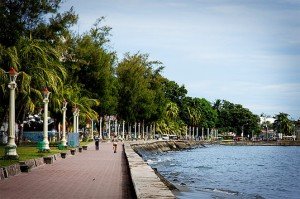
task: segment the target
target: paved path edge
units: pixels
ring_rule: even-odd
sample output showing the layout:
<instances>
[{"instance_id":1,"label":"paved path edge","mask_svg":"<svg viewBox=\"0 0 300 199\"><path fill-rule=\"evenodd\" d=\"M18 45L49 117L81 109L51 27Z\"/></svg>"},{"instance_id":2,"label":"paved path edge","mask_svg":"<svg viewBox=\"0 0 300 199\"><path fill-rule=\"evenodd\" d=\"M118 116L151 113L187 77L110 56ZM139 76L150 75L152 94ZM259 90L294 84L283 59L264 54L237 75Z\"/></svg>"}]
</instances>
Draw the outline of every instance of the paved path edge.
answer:
<instances>
[{"instance_id":1,"label":"paved path edge","mask_svg":"<svg viewBox=\"0 0 300 199\"><path fill-rule=\"evenodd\" d=\"M134 189L135 192L138 199L150 198L171 199L176 198L174 194L171 191L160 179L155 173L153 169L146 163L144 161L132 148L130 144L131 143L124 143L124 148L125 156L127 159Z\"/></svg>"}]
</instances>

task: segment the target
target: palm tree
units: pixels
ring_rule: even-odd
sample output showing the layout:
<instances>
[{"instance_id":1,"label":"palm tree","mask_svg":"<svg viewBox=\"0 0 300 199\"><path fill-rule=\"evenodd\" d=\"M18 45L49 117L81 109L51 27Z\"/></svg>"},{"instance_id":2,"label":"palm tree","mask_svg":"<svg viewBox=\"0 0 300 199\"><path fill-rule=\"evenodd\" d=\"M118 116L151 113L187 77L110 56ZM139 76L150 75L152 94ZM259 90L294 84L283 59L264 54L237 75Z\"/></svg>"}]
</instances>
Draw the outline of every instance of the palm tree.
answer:
<instances>
[{"instance_id":1,"label":"palm tree","mask_svg":"<svg viewBox=\"0 0 300 199\"><path fill-rule=\"evenodd\" d=\"M283 113L279 113L279 114L275 116L275 120L273 126L274 124L274 129L276 129L277 133L282 133L284 135L291 135L292 131L292 123L288 118L289 114Z\"/></svg>"},{"instance_id":2,"label":"palm tree","mask_svg":"<svg viewBox=\"0 0 300 199\"><path fill-rule=\"evenodd\" d=\"M167 118L174 119L176 119L178 117L179 109L176 103L170 102L166 104L166 114L165 114Z\"/></svg>"},{"instance_id":3,"label":"palm tree","mask_svg":"<svg viewBox=\"0 0 300 199\"><path fill-rule=\"evenodd\" d=\"M9 66L13 66L20 72L17 80L18 86L16 104L16 109L18 110L16 120L22 125L25 118L25 114L29 112L33 112L37 106L41 105L43 99L42 92L42 87L47 87L52 93L52 98L54 102L56 98L61 98L60 94L64 79L66 76L66 71L60 61L60 52L41 40L37 40L25 38L21 38L17 45L6 49L1 54L2 60ZM22 141L23 128L21 128L18 138L18 143Z\"/></svg>"},{"instance_id":4,"label":"palm tree","mask_svg":"<svg viewBox=\"0 0 300 199\"><path fill-rule=\"evenodd\" d=\"M99 100L89 98L80 87L78 84L69 84L65 86L62 92L63 98L68 102L68 106L72 108L72 107L76 106L80 111L80 121L86 121L86 118L97 120L98 116L98 114L94 109L93 111L93 107L97 106L100 104Z\"/></svg>"}]
</instances>

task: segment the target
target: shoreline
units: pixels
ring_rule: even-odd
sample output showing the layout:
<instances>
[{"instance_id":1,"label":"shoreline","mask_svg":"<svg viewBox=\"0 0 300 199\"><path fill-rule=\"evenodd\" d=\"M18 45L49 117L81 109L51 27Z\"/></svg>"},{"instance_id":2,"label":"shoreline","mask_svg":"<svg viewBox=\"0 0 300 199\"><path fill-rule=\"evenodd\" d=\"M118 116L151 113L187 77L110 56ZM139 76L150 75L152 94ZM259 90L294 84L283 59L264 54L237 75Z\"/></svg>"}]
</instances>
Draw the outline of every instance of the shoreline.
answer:
<instances>
[{"instance_id":1,"label":"shoreline","mask_svg":"<svg viewBox=\"0 0 300 199\"><path fill-rule=\"evenodd\" d=\"M149 198L153 197L164 198L175 198L183 192L188 192L189 188L183 185L174 184L161 175L156 169L151 167L146 161L143 157L147 155L147 153L160 153L170 151L176 151L192 149L200 147L205 147L205 145L212 145L214 144L232 146L300 146L300 141L279 141L257 142L227 142L223 143L217 142L213 142L181 140L172 140L168 141L162 140L150 140L148 141L134 141L125 143L126 148L125 153L128 160L129 168L131 176L136 175L136 171L131 171L137 169L137 167L141 167L138 172L143 174L137 178L132 177L132 181L136 192L137 198ZM158 187L157 185L154 190L152 189L150 195L146 195L150 193L143 193L143 191L153 185L145 184L145 176L149 175L146 173L152 173L151 178L157 183L160 182ZM165 190L166 188L170 191L165 195L159 195L161 189ZM139 159L139 163L137 165L133 159ZM130 154L126 153L130 147ZM132 160L133 153L135 154ZM144 184L139 186L139 183Z\"/></svg>"},{"instance_id":2,"label":"shoreline","mask_svg":"<svg viewBox=\"0 0 300 199\"><path fill-rule=\"evenodd\" d=\"M154 168L147 164L143 157L146 153L159 152L176 151L196 148L199 147L204 147L203 142L195 141L159 141L155 140L153 141L143 141L125 142L124 144L125 154L127 159L131 177L132 181L136 194L137 198L175 198L182 192L188 191L188 188L186 186L176 185L166 179Z\"/></svg>"}]
</instances>

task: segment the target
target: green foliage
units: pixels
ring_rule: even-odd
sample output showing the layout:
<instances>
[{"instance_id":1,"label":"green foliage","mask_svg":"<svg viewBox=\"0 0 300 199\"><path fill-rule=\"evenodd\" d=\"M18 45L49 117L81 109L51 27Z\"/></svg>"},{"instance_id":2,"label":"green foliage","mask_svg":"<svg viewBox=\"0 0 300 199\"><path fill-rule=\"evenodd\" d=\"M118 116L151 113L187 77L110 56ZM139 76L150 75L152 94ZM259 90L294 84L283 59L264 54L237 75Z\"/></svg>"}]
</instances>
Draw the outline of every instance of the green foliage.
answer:
<instances>
[{"instance_id":1,"label":"green foliage","mask_svg":"<svg viewBox=\"0 0 300 199\"><path fill-rule=\"evenodd\" d=\"M165 107L162 118L156 122L156 131L161 134L169 134L182 135L185 131L186 126L182 120L178 117L179 111L179 109L176 103L172 102L168 102Z\"/></svg>"},{"instance_id":2,"label":"green foliage","mask_svg":"<svg viewBox=\"0 0 300 199\"><path fill-rule=\"evenodd\" d=\"M217 118L218 117L217 112L212 106L210 102L203 98L195 98L195 104L196 104L201 116L199 123L200 126L206 128L211 128L216 126Z\"/></svg>"},{"instance_id":3,"label":"green foliage","mask_svg":"<svg viewBox=\"0 0 300 199\"><path fill-rule=\"evenodd\" d=\"M150 122L154 118L159 118L162 111L162 107L164 106L164 101L162 87L159 85L162 80L160 73L161 68L159 62L148 61L148 55L136 54L132 56L128 54L126 54L124 59L120 62L117 68L118 86L118 95L119 99L118 110L119 117L129 122L140 121L144 120ZM154 69L155 64L159 66L158 69Z\"/></svg>"},{"instance_id":4,"label":"green foliage","mask_svg":"<svg viewBox=\"0 0 300 199\"><path fill-rule=\"evenodd\" d=\"M251 134L253 130L253 132L255 132L259 131L259 118L258 116L253 114L249 109L243 108L243 106L239 104L234 104L228 101L224 100L222 101L217 101L218 104L215 103L214 107L218 108L217 109L218 115L217 128L219 128L221 132L235 132L239 134L240 135L244 130L244 134Z\"/></svg>"},{"instance_id":5,"label":"green foliage","mask_svg":"<svg viewBox=\"0 0 300 199\"><path fill-rule=\"evenodd\" d=\"M292 135L293 129L293 124L291 120L289 119L288 118L289 114L285 113L280 113L276 115L275 115L274 128L277 132L278 133L282 133L284 135Z\"/></svg>"},{"instance_id":6,"label":"green foliage","mask_svg":"<svg viewBox=\"0 0 300 199\"><path fill-rule=\"evenodd\" d=\"M183 85L181 86L179 86L176 82L165 79L164 83L163 81L164 86L163 88L165 95L166 99L167 99L175 103L181 108L183 104L183 99L186 97L187 91Z\"/></svg>"},{"instance_id":7,"label":"green foliage","mask_svg":"<svg viewBox=\"0 0 300 199\"><path fill-rule=\"evenodd\" d=\"M62 117L61 111L63 99L68 101L67 110L67 125L72 123L73 116L71 111L74 106L80 108L80 119L81 125L85 125L86 120L97 119L101 116L110 115L117 115L118 119L122 119L129 123L140 122L146 125L155 122L158 132L179 135L186 132L186 125L208 128L216 127L225 132L231 131L239 133L259 132L258 117L241 105L218 99L213 105L204 98L194 98L187 96L186 88L162 76L163 65L158 61L150 61L147 54L125 54L124 58L119 62L116 54L109 46L111 26L103 25L104 17L99 18L89 32L75 36L69 28L77 22L77 17L72 8L63 13L57 12L63 0L3 0L0 4L0 94L0 124L7 120L9 92L7 87L8 81L8 75L4 73L12 66L20 72L17 80L16 121L22 124L26 114L39 112L43 104L41 90L46 86L51 92L49 110L56 121L61 121ZM279 132L291 134L291 124L286 114L281 113L276 116L275 129Z\"/></svg>"},{"instance_id":8,"label":"green foliage","mask_svg":"<svg viewBox=\"0 0 300 199\"><path fill-rule=\"evenodd\" d=\"M62 151L55 148L50 148L52 149L48 152L50 153L39 153L37 148L35 147L25 146L23 147L19 147L17 148L17 152L19 156L19 160L6 160L0 159L0 166L7 166L13 164L18 163L18 161L22 161L32 159L38 158L54 154L57 154L61 152ZM3 157L4 155L5 150L3 149L5 148L4 146L0 146L0 157Z\"/></svg>"},{"instance_id":9,"label":"green foliage","mask_svg":"<svg viewBox=\"0 0 300 199\"><path fill-rule=\"evenodd\" d=\"M68 11L64 13L58 13L58 10L63 0L25 0L27 1L19 0L2 0L0 5L0 25L1 29L0 40L0 44L6 47L14 46L18 42L20 38L24 37L32 37L52 42L57 41L59 37L64 36L70 26L77 22L77 17L73 12L72 8Z\"/></svg>"}]
</instances>

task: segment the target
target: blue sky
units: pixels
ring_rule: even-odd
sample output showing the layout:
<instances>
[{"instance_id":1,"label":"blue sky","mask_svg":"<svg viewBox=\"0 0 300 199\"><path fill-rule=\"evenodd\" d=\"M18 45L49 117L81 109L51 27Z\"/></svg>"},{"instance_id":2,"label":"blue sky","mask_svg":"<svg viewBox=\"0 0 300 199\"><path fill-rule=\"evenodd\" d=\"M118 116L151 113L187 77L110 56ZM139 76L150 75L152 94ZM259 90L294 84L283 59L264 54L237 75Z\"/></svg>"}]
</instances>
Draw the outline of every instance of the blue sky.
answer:
<instances>
[{"instance_id":1,"label":"blue sky","mask_svg":"<svg viewBox=\"0 0 300 199\"><path fill-rule=\"evenodd\" d=\"M104 24L112 27L111 48L118 53L120 60L125 52L135 53L139 52L149 54L151 60L158 60L164 63L165 68L163 74L167 78L185 86L188 91L188 96L204 98L212 102L218 99L224 99L234 103L241 104L256 114L264 113L271 116L283 112L288 113L294 119L300 119L300 0L222 0L91 0L87 1L79 0L69 0L63 4L62 10L73 6L75 11L79 16L79 24L73 29L81 33L89 30L98 18L106 16Z\"/></svg>"}]
</instances>

